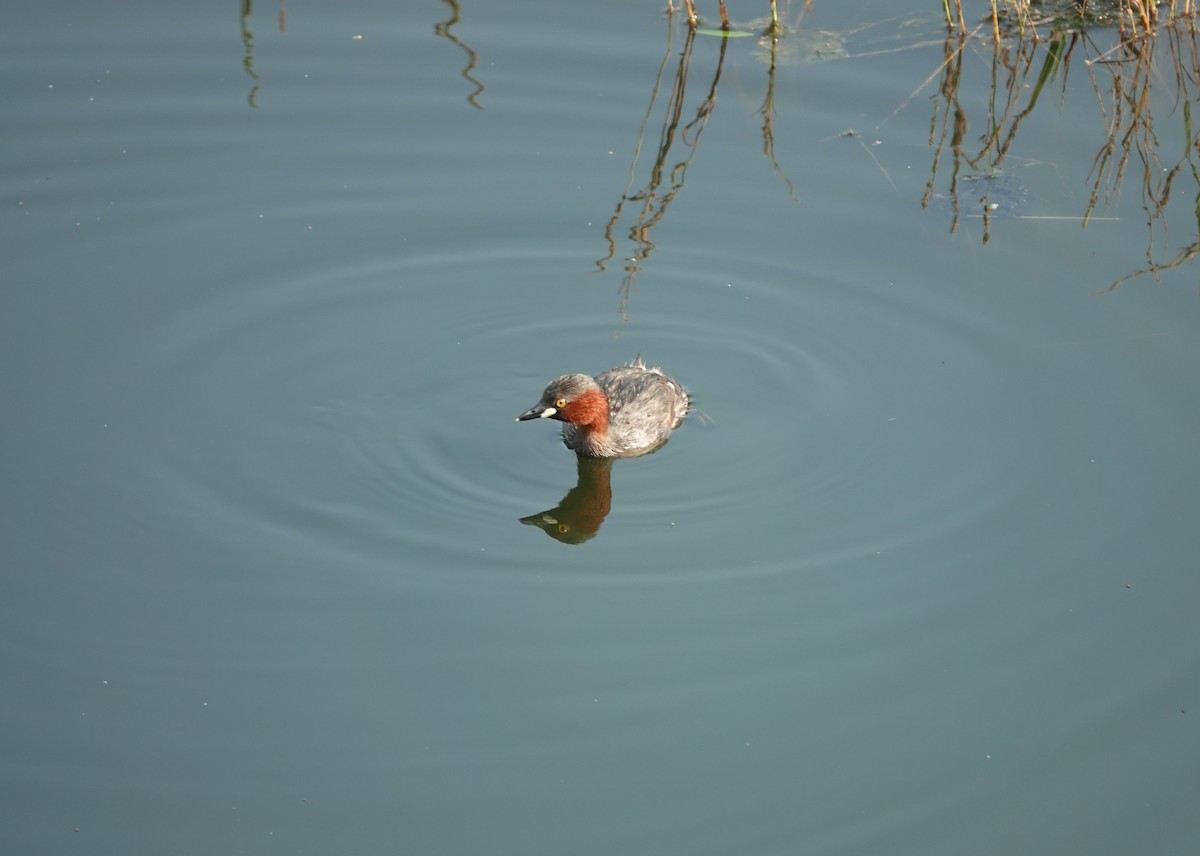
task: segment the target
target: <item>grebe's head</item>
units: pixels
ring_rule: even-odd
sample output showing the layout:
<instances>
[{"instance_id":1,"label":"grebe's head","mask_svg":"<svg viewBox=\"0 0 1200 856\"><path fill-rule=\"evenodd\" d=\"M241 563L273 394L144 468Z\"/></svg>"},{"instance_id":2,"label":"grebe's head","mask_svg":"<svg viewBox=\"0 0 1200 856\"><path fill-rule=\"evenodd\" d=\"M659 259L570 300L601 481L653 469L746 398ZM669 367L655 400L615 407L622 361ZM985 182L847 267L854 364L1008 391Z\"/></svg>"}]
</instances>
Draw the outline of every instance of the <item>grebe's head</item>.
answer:
<instances>
[{"instance_id":1,"label":"grebe's head","mask_svg":"<svg viewBox=\"0 0 1200 856\"><path fill-rule=\"evenodd\" d=\"M549 383L536 405L517 417L517 422L541 418L550 418L578 425L589 425L597 421L607 422L608 410L608 400L593 378L582 374L560 376Z\"/></svg>"}]
</instances>

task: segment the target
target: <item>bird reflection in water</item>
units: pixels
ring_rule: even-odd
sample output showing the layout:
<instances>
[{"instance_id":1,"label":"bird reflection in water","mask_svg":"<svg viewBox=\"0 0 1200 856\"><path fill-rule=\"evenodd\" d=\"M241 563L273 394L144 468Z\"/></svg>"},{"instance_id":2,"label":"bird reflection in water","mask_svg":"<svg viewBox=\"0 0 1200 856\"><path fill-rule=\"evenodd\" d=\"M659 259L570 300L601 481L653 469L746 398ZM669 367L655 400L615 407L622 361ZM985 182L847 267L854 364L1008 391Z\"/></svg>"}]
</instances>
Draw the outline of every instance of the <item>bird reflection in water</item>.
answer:
<instances>
[{"instance_id":1,"label":"bird reflection in water","mask_svg":"<svg viewBox=\"0 0 1200 856\"><path fill-rule=\"evenodd\" d=\"M558 541L569 544L580 544L594 538L610 510L612 497L611 493L610 474L614 459L601 459L578 456L577 461L577 484L569 490L556 507L540 513L520 518L521 523L540 527L546 534Z\"/></svg>"}]
</instances>

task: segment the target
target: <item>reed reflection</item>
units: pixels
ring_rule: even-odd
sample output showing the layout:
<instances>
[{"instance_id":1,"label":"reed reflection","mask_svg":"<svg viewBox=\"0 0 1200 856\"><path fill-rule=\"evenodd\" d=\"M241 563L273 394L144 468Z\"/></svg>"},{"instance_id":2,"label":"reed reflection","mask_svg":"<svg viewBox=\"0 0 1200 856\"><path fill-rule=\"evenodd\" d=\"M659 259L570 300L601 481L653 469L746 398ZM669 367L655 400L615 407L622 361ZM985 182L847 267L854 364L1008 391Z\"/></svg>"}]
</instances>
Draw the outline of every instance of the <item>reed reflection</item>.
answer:
<instances>
[{"instance_id":1,"label":"reed reflection","mask_svg":"<svg viewBox=\"0 0 1200 856\"><path fill-rule=\"evenodd\" d=\"M478 64L478 57L474 50L463 42L451 32L451 28L460 21L460 10L457 0L442 0L450 9L450 17L446 20L435 25L434 30L435 35L446 39L461 49L467 55L467 63L459 74L476 88L466 96L467 102L477 109L484 109L477 99L484 91L486 87L471 74Z\"/></svg>"},{"instance_id":2,"label":"reed reflection","mask_svg":"<svg viewBox=\"0 0 1200 856\"><path fill-rule=\"evenodd\" d=\"M254 81L247 95L247 103L252 109L257 107L256 100L259 87L257 82L259 78L254 68L254 36L249 23L253 13L253 0L241 0L239 24L243 49L242 70Z\"/></svg>"},{"instance_id":3,"label":"reed reflection","mask_svg":"<svg viewBox=\"0 0 1200 856\"><path fill-rule=\"evenodd\" d=\"M259 76L254 68L254 36L249 24L253 14L253 0L242 0L240 7L239 24L243 49L243 59L242 63L244 72L254 81L247 95L247 104L252 108L257 108L257 97L259 89ZM286 0L279 0L279 7L277 19L278 30L281 34L286 33L286 23L287 17Z\"/></svg>"},{"instance_id":4,"label":"reed reflection","mask_svg":"<svg viewBox=\"0 0 1200 856\"><path fill-rule=\"evenodd\" d=\"M777 53L791 29L779 24L774 2L772 19L763 27L756 23L732 25L721 3L722 24L720 29L703 29L692 5L688 5L688 19L677 61L671 65L676 35L675 19L668 14L664 55L651 88L650 100L638 131L626 184L603 231L608 253L595 261L597 272L603 272L618 253L617 227L623 218L634 220L626 232L632 248L621 260L625 274L622 281L619 313L626 321L634 280L656 247L650 235L683 189L689 167L699 149L701 137L716 108L721 79L731 38L758 36L768 64L766 91L761 109L763 149L792 199L796 200L795 188L776 157L774 124ZM718 40L715 67L704 96L689 114L686 99L692 59L698 36L715 36ZM654 158L644 182L635 189L639 161L655 116L659 116ZM657 108L669 73L669 90L658 115Z\"/></svg>"},{"instance_id":5,"label":"reed reflection","mask_svg":"<svg viewBox=\"0 0 1200 856\"><path fill-rule=\"evenodd\" d=\"M933 158L921 206L949 208L952 234L965 218L982 221L982 243L990 241L995 217L1078 221L1081 228L1120 218L1102 215L1118 200L1126 176L1140 178L1139 194L1147 225L1146 264L1113 280L1103 291L1111 291L1127 281L1180 267L1200 254L1200 142L1192 125L1191 104L1200 99L1200 50L1196 45L1195 16L1188 14L1161 19L1147 7L1127 15L1121 3L1110 3L1083 16L1076 8L1036 19L1009 12L992 17L973 32L961 30L945 39L929 140ZM1102 115L1103 134L1092 161L1086 205L1081 213L1028 214L1019 210L1028 193L1019 174L1030 161L1012 156L1019 132L1054 85L1060 100L1065 99L1072 67L1082 62ZM985 130L975 140L969 140L970 117L958 95L964 84L966 47L990 47L990 96L978 124ZM1161 250L1168 237L1168 207L1173 194L1187 193L1190 237L1180 250ZM1155 116L1155 104L1173 106L1166 120ZM1175 155L1167 154L1167 143L1183 140ZM1170 87L1166 95L1152 96L1153 86Z\"/></svg>"}]
</instances>

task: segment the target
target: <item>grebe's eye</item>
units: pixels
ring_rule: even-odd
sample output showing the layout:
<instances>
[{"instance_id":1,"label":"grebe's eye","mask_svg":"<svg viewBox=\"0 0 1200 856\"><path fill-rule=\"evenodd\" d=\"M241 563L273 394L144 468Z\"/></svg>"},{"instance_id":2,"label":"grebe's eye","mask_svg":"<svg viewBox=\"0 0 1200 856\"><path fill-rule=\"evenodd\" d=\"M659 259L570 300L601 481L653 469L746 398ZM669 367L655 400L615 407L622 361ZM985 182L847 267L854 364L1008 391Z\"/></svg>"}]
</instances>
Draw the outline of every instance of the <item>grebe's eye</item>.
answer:
<instances>
[{"instance_id":1,"label":"grebe's eye","mask_svg":"<svg viewBox=\"0 0 1200 856\"><path fill-rule=\"evenodd\" d=\"M565 398L560 398L555 401L555 407L560 409L566 406L568 402Z\"/></svg>"}]
</instances>

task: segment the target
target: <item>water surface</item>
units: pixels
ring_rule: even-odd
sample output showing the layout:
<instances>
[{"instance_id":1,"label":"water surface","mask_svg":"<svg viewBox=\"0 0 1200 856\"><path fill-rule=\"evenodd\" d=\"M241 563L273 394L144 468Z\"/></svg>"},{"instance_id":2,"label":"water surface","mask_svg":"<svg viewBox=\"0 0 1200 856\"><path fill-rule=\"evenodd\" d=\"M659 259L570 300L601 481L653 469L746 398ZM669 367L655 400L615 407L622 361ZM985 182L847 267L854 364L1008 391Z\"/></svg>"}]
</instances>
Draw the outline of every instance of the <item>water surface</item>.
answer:
<instances>
[{"instance_id":1,"label":"water surface","mask_svg":"<svg viewBox=\"0 0 1200 856\"><path fill-rule=\"evenodd\" d=\"M946 47L934 7L815 3L772 56L756 37L694 39L654 8L529 2L505 4L390 6L72 4L14 9L0 52L9 120L0 148L5 310L0 315L3 607L5 851L86 852L889 853L1189 853L1196 836L1196 514L1200 302L1191 261L1107 286L1194 243L1194 181L1185 161L1161 217L1129 179L1087 214L1105 123L1095 93L1107 80L1078 47L1018 125L1002 163L953 157L955 108L972 158L997 102L990 44L969 42L953 100L944 99ZM602 370L640 353L689 387L699 412L655 455L614 464L575 544L520 521L557 507L580 476L550 425L513 422L554 374ZM1162 170L1191 147L1164 51L1150 91ZM1049 46L1018 68L1014 117L1028 106Z\"/></svg>"}]
</instances>

